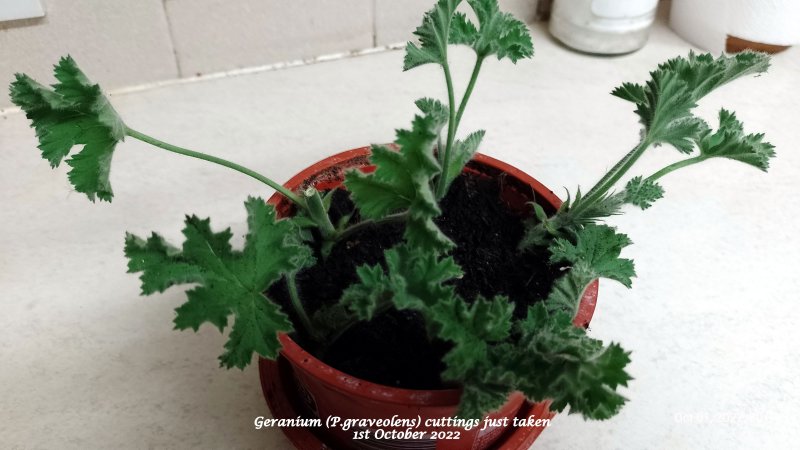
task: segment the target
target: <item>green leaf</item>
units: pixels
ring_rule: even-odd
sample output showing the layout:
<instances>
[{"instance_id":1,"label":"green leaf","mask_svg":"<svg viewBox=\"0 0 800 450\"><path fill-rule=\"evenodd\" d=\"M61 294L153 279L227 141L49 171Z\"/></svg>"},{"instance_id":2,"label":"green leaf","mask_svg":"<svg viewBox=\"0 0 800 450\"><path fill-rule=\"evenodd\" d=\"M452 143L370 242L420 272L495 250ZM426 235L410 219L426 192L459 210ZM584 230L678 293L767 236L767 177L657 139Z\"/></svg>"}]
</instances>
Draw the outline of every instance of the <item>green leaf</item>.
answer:
<instances>
[{"instance_id":1,"label":"green leaf","mask_svg":"<svg viewBox=\"0 0 800 450\"><path fill-rule=\"evenodd\" d=\"M540 303L529 308L527 318L519 324L517 331L519 337L516 342L506 342L490 347L488 357L482 365L481 370L473 371L464 388L459 414L466 417L481 417L486 411L498 408L510 392L520 391L533 401L552 399L552 410L561 411L569 405L570 413L579 413L588 419L605 419L614 415L625 402L625 398L615 391L620 386L626 386L631 377L624 370L629 361L629 354L616 344L605 346L599 341L588 337L584 329L573 326L570 316L562 312L552 314Z\"/></svg>"},{"instance_id":2,"label":"green leaf","mask_svg":"<svg viewBox=\"0 0 800 450\"><path fill-rule=\"evenodd\" d=\"M550 311L557 312L563 311L572 317L576 315L582 298L587 288L599 276L586 264L582 262L572 266L569 270L555 281L547 298L544 303Z\"/></svg>"},{"instance_id":3,"label":"green leaf","mask_svg":"<svg viewBox=\"0 0 800 450\"><path fill-rule=\"evenodd\" d=\"M565 262L570 264L569 270L555 281L550 293L544 303L550 311L564 311L572 318L576 314L582 297L589 284L598 278L607 278L615 280L629 288L635 273L633 261L619 257L622 249L632 243L626 235L617 233L611 227L604 225L587 225L576 233L574 239L556 238L549 247L551 263L560 263Z\"/></svg>"},{"instance_id":4,"label":"green leaf","mask_svg":"<svg viewBox=\"0 0 800 450\"><path fill-rule=\"evenodd\" d=\"M180 250L166 242L160 235L153 233L146 241L128 232L125 239L125 254L128 259L128 273L142 272L140 278L142 295L148 295L158 292L163 292L170 287L176 284L186 284L199 282L203 281L203 274L199 267L185 261ZM230 239L230 231L226 230L218 235L227 235L226 239Z\"/></svg>"},{"instance_id":5,"label":"green leaf","mask_svg":"<svg viewBox=\"0 0 800 450\"><path fill-rule=\"evenodd\" d=\"M384 251L384 256L387 267L385 271L380 265L368 266L360 266L357 270L359 282L350 286L343 295L343 301L361 318L371 318L374 312L384 306L384 302L389 301L399 309L412 309L423 310L455 295L453 287L444 283L463 276L461 270L452 257L439 257L437 253L407 244L402 244Z\"/></svg>"},{"instance_id":6,"label":"green leaf","mask_svg":"<svg viewBox=\"0 0 800 450\"><path fill-rule=\"evenodd\" d=\"M526 25L509 14L500 11L497 0L467 0L477 17L479 26L476 38L470 44L480 59L491 55L496 55L498 61L506 58L515 63L520 59L529 58L533 55L533 47L531 38Z\"/></svg>"},{"instance_id":7,"label":"green leaf","mask_svg":"<svg viewBox=\"0 0 800 450\"><path fill-rule=\"evenodd\" d=\"M404 61L404 70L409 70L418 66L430 63L434 63L442 65L446 64L447 47L450 42L460 43L470 38L459 34L463 32L468 32L468 26L463 22L465 18L461 17L457 18L458 23L456 27L451 27L455 11L462 0L439 0L433 8L425 13L422 24L418 27L414 33L419 39L419 45L411 42L407 43ZM451 31L454 35L451 38Z\"/></svg>"},{"instance_id":8,"label":"green leaf","mask_svg":"<svg viewBox=\"0 0 800 450\"><path fill-rule=\"evenodd\" d=\"M514 306L506 296L497 296L490 301L480 296L471 304L467 304L463 299L457 296L450 296L444 298L431 306L425 315L437 324L437 334L440 339L452 342L455 346L443 357L447 367L442 375L445 380L460 381L470 373L477 363L487 358L487 343L500 341L509 337Z\"/></svg>"},{"instance_id":9,"label":"green leaf","mask_svg":"<svg viewBox=\"0 0 800 450\"><path fill-rule=\"evenodd\" d=\"M441 258L434 252L410 245L400 245L385 251L385 258L392 283L392 301L398 309L421 309L432 306L441 301L454 295L454 287L443 284L453 279L459 278L463 275L460 268L452 257Z\"/></svg>"},{"instance_id":10,"label":"green leaf","mask_svg":"<svg viewBox=\"0 0 800 450\"><path fill-rule=\"evenodd\" d=\"M341 300L342 305L350 310L361 320L370 320L378 309L389 302L392 294L392 291L395 287L389 277L385 275L383 268L379 265L372 266L362 265L357 268L357 273L359 282L351 285L344 291Z\"/></svg>"},{"instance_id":11,"label":"green leaf","mask_svg":"<svg viewBox=\"0 0 800 450\"><path fill-rule=\"evenodd\" d=\"M430 116L434 123L446 124L449 119L449 108L438 100L426 97L416 100L415 104L424 116Z\"/></svg>"},{"instance_id":12,"label":"green leaf","mask_svg":"<svg viewBox=\"0 0 800 450\"><path fill-rule=\"evenodd\" d=\"M634 103L645 103L647 100L646 92L644 87L635 83L625 82L623 84L612 91L612 95Z\"/></svg>"},{"instance_id":13,"label":"green leaf","mask_svg":"<svg viewBox=\"0 0 800 450\"><path fill-rule=\"evenodd\" d=\"M527 319L520 324L521 337L517 351L522 354L511 356L522 360L520 366L544 367L540 379L523 380L521 389L529 398L540 399L550 395L553 400L552 408L559 412L569 405L571 414L578 413L589 419L606 419L615 415L626 399L615 391L620 386L626 386L631 379L624 369L630 361L629 354L617 344L604 345L601 341L588 337L585 329L573 325L571 316L563 312L550 313L542 303L529 308ZM508 362L513 367L515 363L513 359Z\"/></svg>"},{"instance_id":14,"label":"green leaf","mask_svg":"<svg viewBox=\"0 0 800 450\"><path fill-rule=\"evenodd\" d=\"M475 155L485 134L485 130L479 130L470 134L463 140L456 140L453 146L450 165L445 187L445 192L455 179L461 174L463 169L466 165Z\"/></svg>"},{"instance_id":15,"label":"green leaf","mask_svg":"<svg viewBox=\"0 0 800 450\"><path fill-rule=\"evenodd\" d=\"M627 184L624 192L625 196L625 202L639 207L644 210L648 208L657 200L663 197L664 190L659 184L652 180L648 179L643 179L640 175L631 179Z\"/></svg>"},{"instance_id":16,"label":"green leaf","mask_svg":"<svg viewBox=\"0 0 800 450\"><path fill-rule=\"evenodd\" d=\"M707 128L704 122L693 115L691 111L700 99L716 88L742 76L765 72L769 66L769 56L763 53L745 52L730 56L723 55L715 59L709 54L696 54L691 51L687 58L682 57L674 58L660 65L657 70L651 72L651 79L644 85L626 83L612 91L613 95L637 104L636 112L645 128L648 141L656 145L664 143L673 145L681 152L688 153L692 151L694 143Z\"/></svg>"},{"instance_id":17,"label":"green leaf","mask_svg":"<svg viewBox=\"0 0 800 450\"><path fill-rule=\"evenodd\" d=\"M655 141L656 145L667 144L674 146L680 153L688 154L692 152L694 147L694 140L708 128L707 124L701 119L694 117L688 117L673 121L667 125L656 136Z\"/></svg>"},{"instance_id":18,"label":"green leaf","mask_svg":"<svg viewBox=\"0 0 800 450\"><path fill-rule=\"evenodd\" d=\"M627 287L631 287L631 278L635 276L633 261L619 257L622 249L632 243L626 235L616 232L613 228L606 225L588 225L578 232L574 244L569 240L562 238L556 239L549 249L551 254L550 261L554 263L567 262L573 265L585 264L588 269L597 277L602 277L616 280Z\"/></svg>"},{"instance_id":19,"label":"green leaf","mask_svg":"<svg viewBox=\"0 0 800 450\"><path fill-rule=\"evenodd\" d=\"M253 351L267 358L275 358L280 347L277 333L292 331L292 324L279 307L264 295L265 290L285 274L296 271L313 263L312 251L299 240L299 227L290 219L276 220L275 208L261 199L251 197L244 203L248 216L248 231L242 251L232 249L230 243L231 233L229 229L219 232L212 232L209 219L200 219L194 216L187 217L183 234L185 239L180 249L171 246L155 233L146 241L131 234L126 235L125 253L128 260L129 273L141 272L142 292L146 294L161 292L174 285L192 283L197 285L187 292L187 301L176 309L175 329L197 329L207 321L222 330L228 325L228 316L233 315L235 319L224 353L220 356L221 366L243 368L250 363Z\"/></svg>"},{"instance_id":20,"label":"green leaf","mask_svg":"<svg viewBox=\"0 0 800 450\"><path fill-rule=\"evenodd\" d=\"M465 14L456 11L452 19L450 32L449 36L450 44L458 44L472 46L478 38L478 31L475 25L469 20Z\"/></svg>"},{"instance_id":21,"label":"green leaf","mask_svg":"<svg viewBox=\"0 0 800 450\"><path fill-rule=\"evenodd\" d=\"M742 123L736 119L735 114L722 108L719 113L719 128L714 134L709 131L702 135L698 142L698 147L701 154L706 157L721 157L740 161L753 166L763 171L767 171L770 159L775 156L774 145L764 141L764 134L744 134Z\"/></svg>"},{"instance_id":22,"label":"green leaf","mask_svg":"<svg viewBox=\"0 0 800 450\"><path fill-rule=\"evenodd\" d=\"M90 200L112 201L113 193L109 179L111 160L116 144L124 139L126 127L101 91L99 86L90 82L70 56L61 59L55 67L55 77L59 81L50 88L40 84L24 74L16 74L16 78L9 88L12 102L23 110L36 131L42 156L49 161L52 167L57 167L76 145L84 147L65 161L71 168L67 177L77 191L86 194Z\"/></svg>"},{"instance_id":23,"label":"green leaf","mask_svg":"<svg viewBox=\"0 0 800 450\"><path fill-rule=\"evenodd\" d=\"M444 124L441 115L431 110L431 114L423 116L415 116L411 130L398 130L396 142L399 152L385 146L373 146L370 160L377 167L373 174L366 174L357 170L351 170L346 174L345 184L363 216L370 219L380 219L390 214L403 210L408 211L405 235L406 240L411 244L434 250L446 250L453 246L452 241L444 235L432 220L441 213L430 181L442 171L433 151L439 132ZM435 104L425 102L426 107Z\"/></svg>"},{"instance_id":24,"label":"green leaf","mask_svg":"<svg viewBox=\"0 0 800 450\"><path fill-rule=\"evenodd\" d=\"M411 309L421 312L428 324L429 330L439 338L453 343L453 347L444 357L447 368L442 375L445 379L460 382L486 361L489 344L507 339L510 335L514 306L507 297L498 296L490 300L479 297L470 304L456 294L451 282L462 275L461 270L452 257L439 257L435 253L404 244L385 251L386 271L379 265L361 266L358 270L359 282L346 290L342 300L361 318L370 319L377 310L384 310L391 306L400 309Z\"/></svg>"},{"instance_id":25,"label":"green leaf","mask_svg":"<svg viewBox=\"0 0 800 450\"><path fill-rule=\"evenodd\" d=\"M479 28L462 13L455 11L461 0L439 0L434 8L426 13L421 24L414 33L419 39L419 45L411 42L407 43L404 64L404 71L424 64L435 63L443 66L447 64L446 57L448 44L457 44L470 46L481 59L494 54L499 60L508 59L515 63L519 60L533 56L533 45L527 26L508 13L500 12L497 0L467 0L478 20Z\"/></svg>"}]
</instances>

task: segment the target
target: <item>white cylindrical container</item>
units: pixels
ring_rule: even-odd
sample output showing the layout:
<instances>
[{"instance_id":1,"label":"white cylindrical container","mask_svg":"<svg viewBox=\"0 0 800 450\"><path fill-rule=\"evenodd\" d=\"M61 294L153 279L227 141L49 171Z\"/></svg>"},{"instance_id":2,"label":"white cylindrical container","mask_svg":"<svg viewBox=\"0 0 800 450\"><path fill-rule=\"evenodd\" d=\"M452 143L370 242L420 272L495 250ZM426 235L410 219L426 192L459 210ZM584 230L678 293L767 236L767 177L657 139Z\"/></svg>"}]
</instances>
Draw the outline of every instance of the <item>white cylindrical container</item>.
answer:
<instances>
[{"instance_id":1,"label":"white cylindrical container","mask_svg":"<svg viewBox=\"0 0 800 450\"><path fill-rule=\"evenodd\" d=\"M751 44L762 44L774 47L783 47L800 44L800 1L796 0L672 0L670 16L670 25L677 34L691 43L713 53L725 51L736 51L730 44L731 39L743 40ZM762 51L770 48L753 47Z\"/></svg>"},{"instance_id":2,"label":"white cylindrical container","mask_svg":"<svg viewBox=\"0 0 800 450\"><path fill-rule=\"evenodd\" d=\"M658 0L554 0L550 20L550 32L559 40L569 47L585 52L599 54L620 54L627 53L640 49L647 41L650 26L654 21Z\"/></svg>"}]
</instances>

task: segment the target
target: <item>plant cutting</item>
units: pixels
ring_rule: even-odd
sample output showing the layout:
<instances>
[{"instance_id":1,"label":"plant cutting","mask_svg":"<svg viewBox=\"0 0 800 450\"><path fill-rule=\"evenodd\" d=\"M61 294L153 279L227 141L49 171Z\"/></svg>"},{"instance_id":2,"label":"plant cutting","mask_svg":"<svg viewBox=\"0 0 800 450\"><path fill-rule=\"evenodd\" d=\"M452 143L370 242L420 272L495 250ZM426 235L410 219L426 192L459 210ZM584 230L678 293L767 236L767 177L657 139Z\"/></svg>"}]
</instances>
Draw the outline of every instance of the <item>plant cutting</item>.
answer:
<instances>
[{"instance_id":1,"label":"plant cutting","mask_svg":"<svg viewBox=\"0 0 800 450\"><path fill-rule=\"evenodd\" d=\"M439 441L437 448L484 448L502 437L503 424L483 433L470 420L515 418L524 401L540 402L539 415L567 409L588 419L607 419L618 412L626 400L620 391L632 379L626 370L630 354L617 343L606 344L589 336L580 317L587 298L596 295L596 279L606 278L630 287L635 275L633 261L620 256L630 239L603 221L630 206L646 209L665 194L658 181L675 170L716 158L734 159L765 171L775 151L762 134L747 134L733 112L722 109L714 127L692 113L698 101L713 90L737 78L767 71L768 56L751 52L715 57L691 53L659 65L644 84L625 83L611 93L634 104L642 125L639 143L588 190L575 189L562 204L526 174L477 153L485 131L460 132L459 126L484 63L491 59L517 62L534 55L526 25L499 9L496 0L470 0L464 12L457 0L440 0L425 16L405 50L404 70L430 64L441 68L448 96L444 101L426 97L415 102L420 112L406 129L398 129L393 145L380 145L333 158L283 185L256 171L227 160L167 143L133 128L118 115L97 84L90 81L69 56L55 66L56 83L47 87L20 73L11 86L11 100L25 112L37 134L42 155L54 168L66 161L70 184L90 199L110 202L113 197L109 176L113 153L124 139L136 139L171 152L219 164L256 179L278 193L269 201L253 196L245 201L248 229L242 249L232 247L232 232L205 218L186 216L183 242L175 246L156 233L144 238L127 233L124 248L130 272L140 274L142 294L151 295L187 283L186 302L175 310L174 328L197 330L206 323L230 334L219 359L222 367L243 369L258 357L289 362L271 373L284 381L273 390L292 389L301 400L297 414L346 417L347 402L376 408L356 412L366 419L417 417L402 405L421 399L440 399L426 405L425 419L449 418L455 421L426 424L420 441ZM474 68L458 101L448 58L450 45L465 45L475 52ZM669 145L685 156L651 175L632 172L642 154ZM340 445L358 447L369 438L338 426L325 435ZM405 422L391 425L385 441L406 438ZM345 385L322 379L324 373L347 374ZM386 393L383 403L370 397L355 385ZM367 421L357 432L375 431Z\"/></svg>"}]
</instances>

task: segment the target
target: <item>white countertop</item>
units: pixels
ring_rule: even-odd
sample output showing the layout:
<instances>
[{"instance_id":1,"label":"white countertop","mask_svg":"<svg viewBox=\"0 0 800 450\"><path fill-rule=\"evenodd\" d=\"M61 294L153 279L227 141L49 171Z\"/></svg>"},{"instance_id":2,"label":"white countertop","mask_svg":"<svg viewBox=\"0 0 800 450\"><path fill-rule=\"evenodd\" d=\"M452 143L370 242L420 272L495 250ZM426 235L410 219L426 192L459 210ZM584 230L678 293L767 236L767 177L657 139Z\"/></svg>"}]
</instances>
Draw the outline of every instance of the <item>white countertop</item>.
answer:
<instances>
[{"instance_id":1,"label":"white countertop","mask_svg":"<svg viewBox=\"0 0 800 450\"><path fill-rule=\"evenodd\" d=\"M116 195L113 204L93 204L69 189L63 166L55 174L39 156L33 133L21 113L0 117L0 206L0 448L287 448L288 443L278 430L253 430L253 418L268 413L259 385L257 366L227 372L216 367L224 339L211 325L196 333L172 331L173 309L184 300L180 289L140 299L137 276L127 274L122 245L125 230L141 234L156 230L177 241L185 212L211 217L217 227L230 226L242 236L246 195L271 195L258 183L237 173L130 141L118 147L111 176ZM636 242L624 254L635 259L639 276L631 290L603 281L591 335L623 344L633 351L628 405L612 420L588 423L576 416L559 415L536 443L539 448L796 448L800 439L800 348L796 340L800 311L797 307L800 193L800 47L776 56L769 74L736 82L705 99L699 111L710 120L721 105L735 110L749 131L764 131L779 152L768 175L731 161L711 161L664 178L666 196L645 212L634 210L611 221ZM416 97L444 95L440 73L433 66L401 73L402 51L389 52L302 67L171 86L111 97L113 104L131 127L173 143L228 158L282 180L331 153L393 138L393 129L409 125ZM607 94L622 81L644 81L657 63L690 50L688 45L658 23L645 49L624 57L602 58L573 53L556 44L540 27L534 30L536 58L517 64L488 62L461 128L465 132L481 127L488 130L482 151L523 169L562 195L561 187L589 186L636 142L639 127L631 105ZM638 166L644 174L680 156L671 147L652 150ZM456 51L456 73L462 86L468 74L469 52Z\"/></svg>"}]
</instances>

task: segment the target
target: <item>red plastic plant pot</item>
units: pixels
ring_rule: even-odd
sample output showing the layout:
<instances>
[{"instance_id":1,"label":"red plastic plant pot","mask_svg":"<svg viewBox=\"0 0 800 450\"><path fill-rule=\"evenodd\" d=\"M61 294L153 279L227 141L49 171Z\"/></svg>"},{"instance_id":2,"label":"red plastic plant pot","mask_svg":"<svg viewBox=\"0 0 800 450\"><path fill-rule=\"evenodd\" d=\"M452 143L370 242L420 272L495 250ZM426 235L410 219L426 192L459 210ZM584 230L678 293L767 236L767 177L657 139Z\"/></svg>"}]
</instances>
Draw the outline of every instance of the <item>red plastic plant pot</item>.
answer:
<instances>
[{"instance_id":1,"label":"red plastic plant pot","mask_svg":"<svg viewBox=\"0 0 800 450\"><path fill-rule=\"evenodd\" d=\"M279 336L283 346L278 361L261 359L259 364L262 387L266 399L275 418L294 418L303 414L320 418L323 426L317 429L299 428L283 428L284 433L298 449L352 448L357 449L405 448L445 450L527 449L546 426L492 427L482 430L483 423L472 429L425 426L426 419L438 419L455 415L460 397L459 389L425 390L402 389L377 384L350 376L326 364L304 350L286 334ZM499 180L502 198L512 209L523 210L526 203L534 200L548 210L553 211L562 203L555 194L533 178L508 164L478 153L463 171ZM346 170L357 168L365 172L373 171L374 167L369 164L369 146L333 155L307 168L288 181L284 186L296 192L312 185L320 191L341 187ZM406 427L382 427L377 438L373 429L369 439L353 440L355 429L344 431L340 426L326 427L328 417L347 419L409 419L421 421L421 425L412 431L422 432L423 439L391 439L384 431L404 431ZM520 393L513 393L500 409L487 415L492 419L533 418L548 419L555 415L547 409L548 403L529 404ZM594 311L598 288L596 280L585 292L574 322L576 326L588 326ZM285 217L294 214L293 205L277 193L268 202L276 206L279 216ZM431 433L453 437L457 434L459 439L430 439Z\"/></svg>"}]
</instances>

